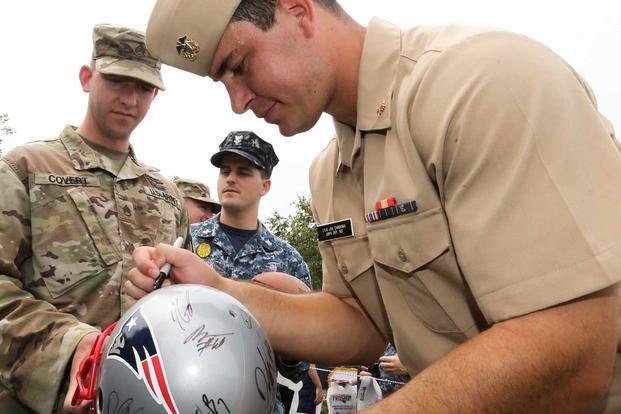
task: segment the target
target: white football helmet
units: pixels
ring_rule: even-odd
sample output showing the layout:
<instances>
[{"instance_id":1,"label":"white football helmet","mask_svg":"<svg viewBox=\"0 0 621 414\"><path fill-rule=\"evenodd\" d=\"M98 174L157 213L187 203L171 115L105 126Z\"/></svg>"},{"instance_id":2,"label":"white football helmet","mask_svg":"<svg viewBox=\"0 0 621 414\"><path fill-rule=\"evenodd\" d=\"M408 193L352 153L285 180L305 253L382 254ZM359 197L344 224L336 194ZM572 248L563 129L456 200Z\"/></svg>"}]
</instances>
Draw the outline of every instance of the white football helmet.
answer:
<instances>
[{"instance_id":1,"label":"white football helmet","mask_svg":"<svg viewBox=\"0 0 621 414\"><path fill-rule=\"evenodd\" d=\"M96 387L95 409L97 413L166 413L170 414L191 413L215 413L262 414L271 413L275 400L277 371L271 346L257 321L241 303L227 294L202 285L180 284L159 289L142 298L125 313L105 340L100 357L86 364L97 377L90 380ZM81 400L88 398L82 382L77 390L83 392Z\"/></svg>"}]
</instances>

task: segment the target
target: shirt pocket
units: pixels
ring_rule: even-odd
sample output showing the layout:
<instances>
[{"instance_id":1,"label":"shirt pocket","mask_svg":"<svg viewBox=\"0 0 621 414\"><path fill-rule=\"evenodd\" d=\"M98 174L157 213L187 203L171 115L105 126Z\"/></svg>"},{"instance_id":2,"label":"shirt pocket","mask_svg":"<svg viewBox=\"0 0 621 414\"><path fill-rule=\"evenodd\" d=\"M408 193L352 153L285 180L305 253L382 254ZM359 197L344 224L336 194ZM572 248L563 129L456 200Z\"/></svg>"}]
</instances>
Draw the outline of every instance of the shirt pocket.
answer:
<instances>
[{"instance_id":1,"label":"shirt pocket","mask_svg":"<svg viewBox=\"0 0 621 414\"><path fill-rule=\"evenodd\" d=\"M441 209L437 208L416 214L408 214L368 225L369 245L376 264L376 271L382 282L388 284L387 290L394 294L398 291L399 298L385 298L388 307L393 307L395 313L401 314L399 307L405 305L416 315L427 328L437 333L452 334L462 334L474 325L468 306L461 277L452 253L449 232Z\"/></svg>"},{"instance_id":2,"label":"shirt pocket","mask_svg":"<svg viewBox=\"0 0 621 414\"><path fill-rule=\"evenodd\" d=\"M374 271L373 260L366 235L353 238L349 238L330 242L334 254L337 271L346 282L348 287L352 293L362 305L364 309L384 338L389 338L391 331L383 304L382 297L376 279Z\"/></svg>"},{"instance_id":3,"label":"shirt pocket","mask_svg":"<svg viewBox=\"0 0 621 414\"><path fill-rule=\"evenodd\" d=\"M35 268L39 273L52 297L59 297L85 279L99 274L122 259L118 249L107 236L100 217L94 212L90 205L89 197L81 187L61 187L50 185L42 185L37 188L37 200L32 206L32 227L33 257Z\"/></svg>"}]
</instances>

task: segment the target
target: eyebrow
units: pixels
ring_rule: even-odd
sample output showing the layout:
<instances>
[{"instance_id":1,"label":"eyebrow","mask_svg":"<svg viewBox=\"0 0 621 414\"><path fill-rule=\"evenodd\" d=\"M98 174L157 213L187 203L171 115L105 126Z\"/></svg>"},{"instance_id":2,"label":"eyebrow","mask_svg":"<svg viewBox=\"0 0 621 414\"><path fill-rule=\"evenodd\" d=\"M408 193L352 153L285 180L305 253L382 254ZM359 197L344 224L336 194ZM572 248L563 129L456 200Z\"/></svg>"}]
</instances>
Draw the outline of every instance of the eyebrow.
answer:
<instances>
[{"instance_id":1,"label":"eyebrow","mask_svg":"<svg viewBox=\"0 0 621 414\"><path fill-rule=\"evenodd\" d=\"M231 170L236 170L240 172L245 173L250 172L251 174L253 170L258 168L253 165L243 165L239 166L239 165L233 167L230 165L223 162L222 162L220 166L220 170L225 169Z\"/></svg>"}]
</instances>

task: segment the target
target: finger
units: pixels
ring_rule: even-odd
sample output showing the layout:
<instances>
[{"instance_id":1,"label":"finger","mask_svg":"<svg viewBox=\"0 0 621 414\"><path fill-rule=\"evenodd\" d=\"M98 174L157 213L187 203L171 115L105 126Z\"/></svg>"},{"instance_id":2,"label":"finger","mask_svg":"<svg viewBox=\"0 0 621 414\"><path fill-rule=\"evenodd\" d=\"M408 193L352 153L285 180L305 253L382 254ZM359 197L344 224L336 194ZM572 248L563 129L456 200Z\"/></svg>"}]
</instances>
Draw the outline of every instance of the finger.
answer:
<instances>
[{"instance_id":1,"label":"finger","mask_svg":"<svg viewBox=\"0 0 621 414\"><path fill-rule=\"evenodd\" d=\"M124 292L129 296L135 299L139 299L143 297L153 290L153 279L144 277L143 281L144 280L150 281L150 283L147 282L144 288L138 286L129 280L125 282L124 287ZM166 286L170 285L170 281L166 281L161 286Z\"/></svg>"},{"instance_id":2,"label":"finger","mask_svg":"<svg viewBox=\"0 0 621 414\"><path fill-rule=\"evenodd\" d=\"M133 251L132 255L137 268L143 275L147 275L155 279L159 273L159 269L165 261L157 252L155 248L148 246L140 246Z\"/></svg>"},{"instance_id":3,"label":"finger","mask_svg":"<svg viewBox=\"0 0 621 414\"><path fill-rule=\"evenodd\" d=\"M391 374L396 372L396 368L394 366L390 365L387 365L384 367L384 371Z\"/></svg>"},{"instance_id":4,"label":"finger","mask_svg":"<svg viewBox=\"0 0 621 414\"><path fill-rule=\"evenodd\" d=\"M89 406L90 402L85 401L76 406L72 405L71 404L70 397L69 400L65 399L64 407L63 408L66 413L71 414L85 414L89 413Z\"/></svg>"},{"instance_id":5,"label":"finger","mask_svg":"<svg viewBox=\"0 0 621 414\"><path fill-rule=\"evenodd\" d=\"M154 278L141 272L138 268L132 268L128 273L127 278L130 283L136 288L140 289L148 293L153 289Z\"/></svg>"},{"instance_id":6,"label":"finger","mask_svg":"<svg viewBox=\"0 0 621 414\"><path fill-rule=\"evenodd\" d=\"M88 408L89 408L90 401L83 401L77 405L72 405L71 401L77 387L76 383L72 381L69 387L63 404L63 408L66 413L71 414L80 414L84 413L85 414L89 412Z\"/></svg>"},{"instance_id":7,"label":"finger","mask_svg":"<svg viewBox=\"0 0 621 414\"><path fill-rule=\"evenodd\" d=\"M182 262L185 255L189 253L194 257L194 254L184 249L175 247L167 244L160 243L155 247L154 258L158 267L158 269L166 263L170 263L171 265L176 266Z\"/></svg>"}]
</instances>

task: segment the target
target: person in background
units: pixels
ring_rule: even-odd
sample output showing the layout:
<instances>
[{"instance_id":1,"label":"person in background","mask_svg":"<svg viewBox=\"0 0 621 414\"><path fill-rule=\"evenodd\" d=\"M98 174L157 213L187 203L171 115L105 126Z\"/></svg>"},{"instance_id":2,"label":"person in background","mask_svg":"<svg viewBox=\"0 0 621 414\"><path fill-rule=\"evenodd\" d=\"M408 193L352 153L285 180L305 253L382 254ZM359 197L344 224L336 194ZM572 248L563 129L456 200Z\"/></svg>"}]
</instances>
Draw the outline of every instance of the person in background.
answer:
<instances>
[{"instance_id":1,"label":"person in background","mask_svg":"<svg viewBox=\"0 0 621 414\"><path fill-rule=\"evenodd\" d=\"M302 387L298 393L298 404L297 413L310 414L316 414L316 406L322 403L324 398L324 393L320 378L317 372L316 365L314 364L310 364L308 373L309 374L302 379Z\"/></svg>"},{"instance_id":2,"label":"person in background","mask_svg":"<svg viewBox=\"0 0 621 414\"><path fill-rule=\"evenodd\" d=\"M219 203L211 198L209 186L201 182L193 180L174 177L173 181L182 193L184 198L185 206L188 212L190 224L198 223L206 220L221 211L221 207Z\"/></svg>"},{"instance_id":3,"label":"person in background","mask_svg":"<svg viewBox=\"0 0 621 414\"><path fill-rule=\"evenodd\" d=\"M208 220L191 226L191 231L195 253L222 275L229 278L240 280L251 280L258 274L265 272L283 272L298 278L310 289L312 285L308 268L301 255L288 243L272 234L258 219L258 215L261 199L270 191L272 170L279 161L271 144L265 141L251 131L231 131L221 143L218 151L211 158L211 163L219 169L217 186L221 209L220 213ZM277 364L280 373L295 383L307 375L308 363L288 359L277 355ZM278 393L274 413L283 413L285 408Z\"/></svg>"},{"instance_id":4,"label":"person in background","mask_svg":"<svg viewBox=\"0 0 621 414\"><path fill-rule=\"evenodd\" d=\"M363 376L370 375L379 379L378 384L382 392L383 399L400 388L411 379L405 366L401 363L396 350L393 344L388 344L387 348L379 359L377 363L373 364L370 368L362 366L359 375Z\"/></svg>"},{"instance_id":5,"label":"person in background","mask_svg":"<svg viewBox=\"0 0 621 414\"><path fill-rule=\"evenodd\" d=\"M154 98L164 86L160 73L160 62L146 50L143 33L127 27L104 24L94 26L92 61L79 69L79 81L88 98L85 117L78 127L66 126L57 138L19 146L5 154L0 163L0 229L0 318L2 322L0 339L0 413L18 413L85 412L87 402L75 407L70 404L76 384L74 375L83 356L88 355L99 331L115 321L134 301L122 289L128 270L135 266L131 254L138 246L172 242L180 235L189 243L188 219L179 190L153 168L139 162L130 144L130 136L146 115Z\"/></svg>"}]
</instances>

